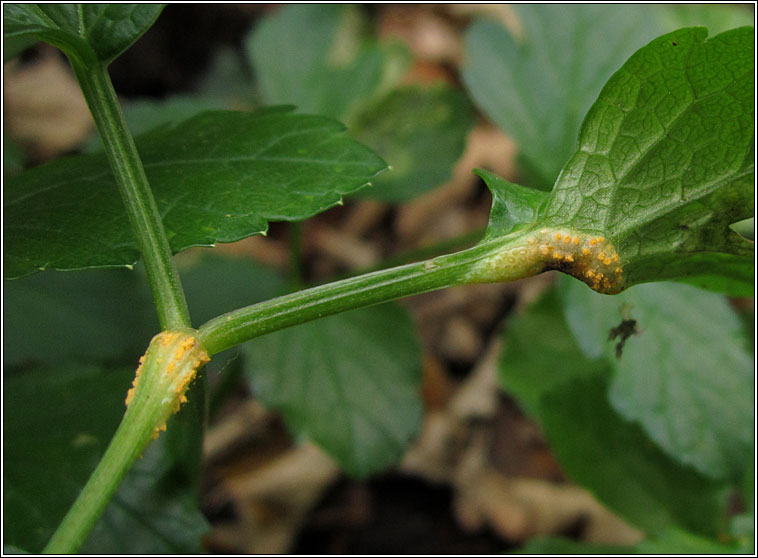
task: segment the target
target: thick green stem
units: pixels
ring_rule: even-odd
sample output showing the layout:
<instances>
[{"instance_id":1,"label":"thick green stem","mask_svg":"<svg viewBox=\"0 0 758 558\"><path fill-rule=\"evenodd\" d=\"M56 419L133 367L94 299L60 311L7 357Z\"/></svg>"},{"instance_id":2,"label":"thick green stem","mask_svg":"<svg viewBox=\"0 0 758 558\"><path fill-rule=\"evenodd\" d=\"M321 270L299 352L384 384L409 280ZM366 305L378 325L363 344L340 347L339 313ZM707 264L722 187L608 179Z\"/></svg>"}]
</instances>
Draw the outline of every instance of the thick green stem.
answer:
<instances>
[{"instance_id":1,"label":"thick green stem","mask_svg":"<svg viewBox=\"0 0 758 558\"><path fill-rule=\"evenodd\" d=\"M488 272L490 261L500 258L503 253L512 253L523 247L523 235L519 233L499 240L483 244L452 254L346 279L297 292L230 312L209 321L199 328L199 338L211 355L258 336L287 327L340 312L452 286L481 282L514 280L535 274L535 263L526 259L514 258L512 266L496 275Z\"/></svg>"},{"instance_id":2,"label":"thick green stem","mask_svg":"<svg viewBox=\"0 0 758 558\"><path fill-rule=\"evenodd\" d=\"M165 429L166 422L186 399L186 390L196 373L208 360L207 353L197 341L194 330L163 331L153 339L137 371L133 386L126 398L127 410L102 459L43 551L56 554L76 552L85 540L128 470L150 441Z\"/></svg>"},{"instance_id":3,"label":"thick green stem","mask_svg":"<svg viewBox=\"0 0 758 558\"><path fill-rule=\"evenodd\" d=\"M128 130L115 92L105 66L99 62L84 64L71 57L71 63L100 134L142 256L155 301L162 330L190 327L189 313L177 270L174 265L166 233L133 139Z\"/></svg>"}]
</instances>

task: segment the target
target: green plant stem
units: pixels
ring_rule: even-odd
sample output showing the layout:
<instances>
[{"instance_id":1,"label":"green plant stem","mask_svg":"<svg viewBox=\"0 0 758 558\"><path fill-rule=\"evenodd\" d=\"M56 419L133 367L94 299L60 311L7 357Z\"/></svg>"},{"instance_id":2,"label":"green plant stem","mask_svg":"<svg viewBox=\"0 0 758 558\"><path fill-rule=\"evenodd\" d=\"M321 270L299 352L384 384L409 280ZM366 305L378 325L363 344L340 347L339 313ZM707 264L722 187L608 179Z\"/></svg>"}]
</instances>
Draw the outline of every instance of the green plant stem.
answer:
<instances>
[{"instance_id":1,"label":"green plant stem","mask_svg":"<svg viewBox=\"0 0 758 558\"><path fill-rule=\"evenodd\" d=\"M471 283L514 280L534 274L534 266L532 261L517 262L506 270L500 270L497 276L481 272L488 267L488 262L504 252L512 252L523 246L523 234L519 232L491 242L485 243L453 254L442 256L418 263L409 264L317 286L233 311L208 321L198 329L200 341L212 355L255 337L280 329L337 313L443 288Z\"/></svg>"},{"instance_id":2,"label":"green plant stem","mask_svg":"<svg viewBox=\"0 0 758 558\"><path fill-rule=\"evenodd\" d=\"M177 270L173 262L170 246L142 164L133 139L127 128L117 97L105 65L99 62L83 63L71 57L71 64L101 137L143 259L157 309L162 330L190 327L189 313Z\"/></svg>"},{"instance_id":3,"label":"green plant stem","mask_svg":"<svg viewBox=\"0 0 758 558\"><path fill-rule=\"evenodd\" d=\"M42 552L55 554L76 552L84 542L126 473L151 440L165 429L166 422L186 398L185 394L189 384L208 357L201 344L197 343L194 330L166 331L154 337L139 367L132 389L127 397L127 410L100 462Z\"/></svg>"}]
</instances>

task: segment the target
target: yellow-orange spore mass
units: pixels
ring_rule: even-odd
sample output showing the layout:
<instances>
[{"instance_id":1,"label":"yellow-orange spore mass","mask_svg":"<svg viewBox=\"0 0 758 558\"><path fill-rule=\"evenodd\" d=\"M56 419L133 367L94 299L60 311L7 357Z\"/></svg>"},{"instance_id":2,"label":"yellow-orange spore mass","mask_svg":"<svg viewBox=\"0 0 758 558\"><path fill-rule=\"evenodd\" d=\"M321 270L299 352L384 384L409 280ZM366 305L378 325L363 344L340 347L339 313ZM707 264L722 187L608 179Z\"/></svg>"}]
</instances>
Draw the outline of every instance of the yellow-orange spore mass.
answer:
<instances>
[{"instance_id":1,"label":"yellow-orange spore mass","mask_svg":"<svg viewBox=\"0 0 758 558\"><path fill-rule=\"evenodd\" d=\"M621 292L623 271L618 254L613 246L605 237L589 235L568 231L558 231L543 229L534 234L527 244L538 248L530 255L534 258L544 259L544 270L557 269L580 279L597 291L610 294ZM549 254L550 258L540 258Z\"/></svg>"},{"instance_id":2,"label":"yellow-orange spore mass","mask_svg":"<svg viewBox=\"0 0 758 558\"><path fill-rule=\"evenodd\" d=\"M511 280L534 275L547 270L558 270L580 279L596 291L608 294L614 294L623 290L623 265L614 246L604 236L587 234L569 230L544 229L529 233L517 247L503 250L482 262L481 266L473 271L469 278L473 281L488 281Z\"/></svg>"}]
</instances>

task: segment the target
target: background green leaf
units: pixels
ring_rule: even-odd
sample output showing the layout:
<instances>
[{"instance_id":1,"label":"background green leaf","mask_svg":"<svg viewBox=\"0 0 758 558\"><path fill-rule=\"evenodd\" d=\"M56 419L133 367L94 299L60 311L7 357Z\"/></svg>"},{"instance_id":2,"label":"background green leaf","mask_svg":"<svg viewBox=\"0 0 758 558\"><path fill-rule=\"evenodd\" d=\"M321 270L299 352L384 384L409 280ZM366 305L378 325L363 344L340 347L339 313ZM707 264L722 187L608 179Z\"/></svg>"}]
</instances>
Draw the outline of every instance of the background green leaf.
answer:
<instances>
[{"instance_id":1,"label":"background green leaf","mask_svg":"<svg viewBox=\"0 0 758 558\"><path fill-rule=\"evenodd\" d=\"M26 163L27 156L22 145L13 140L5 131L3 134L3 177L7 178L22 171Z\"/></svg>"},{"instance_id":2,"label":"background green leaf","mask_svg":"<svg viewBox=\"0 0 758 558\"><path fill-rule=\"evenodd\" d=\"M4 377L4 522L5 541L23 548L39 551L49 538L97 464L124 411L124 396L134 373L134 367L109 368L71 363L36 369ZM199 551L199 537L207 528L191 488L172 477L173 456L158 442L146 450L143 460L130 472L85 546L88 551L125 553L169 553Z\"/></svg>"},{"instance_id":3,"label":"background green leaf","mask_svg":"<svg viewBox=\"0 0 758 558\"><path fill-rule=\"evenodd\" d=\"M737 27L752 25L754 20L752 11L754 7L744 4L740 5L714 4L663 4L656 6L657 16L663 28L661 32L666 32L684 27L699 26L706 26L712 35Z\"/></svg>"},{"instance_id":4,"label":"background green leaf","mask_svg":"<svg viewBox=\"0 0 758 558\"><path fill-rule=\"evenodd\" d=\"M521 549L511 554L565 555L599 555L632 554L634 550L633 547L604 544L594 544L577 541L562 537L537 537L529 540Z\"/></svg>"},{"instance_id":5,"label":"background green leaf","mask_svg":"<svg viewBox=\"0 0 758 558\"><path fill-rule=\"evenodd\" d=\"M505 332L503 351L500 360L500 384L538 421L563 469L570 478L595 494L603 503L649 533L654 533L668 525L676 525L705 534L715 534L723 516L724 504L719 485L696 472L675 462L652 443L638 426L627 422L610 407L607 393L608 361L604 359L588 359L574 342L554 293L550 292L521 315L514 318Z\"/></svg>"},{"instance_id":6,"label":"background green leaf","mask_svg":"<svg viewBox=\"0 0 758 558\"><path fill-rule=\"evenodd\" d=\"M100 62L109 63L125 50L152 26L164 7L160 4L88 4L9 4L3 6L4 28L4 38L15 41L32 36L58 47L68 55L91 62L94 57Z\"/></svg>"},{"instance_id":7,"label":"background green leaf","mask_svg":"<svg viewBox=\"0 0 758 558\"><path fill-rule=\"evenodd\" d=\"M373 187L362 191L359 195L389 202L399 202L406 201L445 182L452 176L452 168L464 150L467 136L474 123L473 111L467 99L463 93L447 85L438 84L430 87L411 86L396 89L359 113L351 122L351 136L375 149L390 165L388 172L381 175L373 182Z\"/></svg>"},{"instance_id":8,"label":"background green leaf","mask_svg":"<svg viewBox=\"0 0 758 558\"><path fill-rule=\"evenodd\" d=\"M540 400L545 393L572 379L609 373L608 363L602 359L588 358L578 350L565 319L559 310L560 302L556 289L550 289L524 312L510 320L504 332L503 344L499 366L500 385L507 392L516 396L522 409L530 414L535 420L539 419Z\"/></svg>"},{"instance_id":9,"label":"background green leaf","mask_svg":"<svg viewBox=\"0 0 758 558\"><path fill-rule=\"evenodd\" d=\"M604 234L612 239L622 261L627 285L648 281L723 273L734 277L734 266L744 267L743 276L753 273L753 245L729 228L730 223L752 216L754 169L754 53L752 28L734 29L706 41L707 29L690 27L660 37L635 53L608 82L582 124L578 150L564 167L542 217L542 224Z\"/></svg>"},{"instance_id":10,"label":"background green leaf","mask_svg":"<svg viewBox=\"0 0 758 558\"><path fill-rule=\"evenodd\" d=\"M5 542L38 552L46 542L96 465L123 413L123 397L132 380L133 368L109 370L94 366L83 366L71 364L50 369L37 368L24 373L4 376L3 416L4 422L4 516Z\"/></svg>"},{"instance_id":11,"label":"background green leaf","mask_svg":"<svg viewBox=\"0 0 758 558\"><path fill-rule=\"evenodd\" d=\"M381 52L377 51L356 56L357 29L353 23L357 14L356 8L340 5L306 5L287 5L263 20L246 39L246 49L255 72L259 89L266 104L294 104L301 112L323 114L337 118L344 117L351 105L368 96L380 83L382 68ZM339 37L347 42L347 48L337 40L339 30L344 30Z\"/></svg>"},{"instance_id":12,"label":"background green leaf","mask_svg":"<svg viewBox=\"0 0 758 558\"><path fill-rule=\"evenodd\" d=\"M85 554L195 554L204 552L200 539L210 528L200 509L197 484L198 479L188 479L180 473L187 468L170 435L176 434L175 425L170 425L169 430L147 448L141 457L130 470L82 547L81 552ZM199 463L200 453L196 452L196 470L200 470ZM194 433L193 438L200 442L199 433Z\"/></svg>"},{"instance_id":13,"label":"background green leaf","mask_svg":"<svg viewBox=\"0 0 758 558\"><path fill-rule=\"evenodd\" d=\"M495 21L478 20L471 25L465 35L466 64L461 75L470 95L491 121L505 131L516 141L522 162L521 182L545 190L551 188L562 166L574 150L581 121L607 79L638 48L654 37L657 31L653 13L645 6L623 5L523 5L513 7L519 23L520 35L516 37Z\"/></svg>"},{"instance_id":14,"label":"background green leaf","mask_svg":"<svg viewBox=\"0 0 758 558\"><path fill-rule=\"evenodd\" d=\"M147 284L141 274L122 270L93 270L86 273L56 273L40 274L20 280L4 281L3 304L4 333L3 338L3 361L5 366L39 363L52 364L68 359L86 361L135 362L159 328L151 307L151 299Z\"/></svg>"},{"instance_id":15,"label":"background green leaf","mask_svg":"<svg viewBox=\"0 0 758 558\"><path fill-rule=\"evenodd\" d=\"M177 124L170 124L143 135L136 141L174 252L193 246L229 242L266 231L268 220L301 220L341 202L342 195L359 189L384 168L384 163L368 149L341 135L342 125L324 117L294 114L281 108L248 113L228 111L206 112ZM5 276L16 277L46 268L79 269L88 267L130 265L139 257L113 178L103 153L60 159L16 176L5 182Z\"/></svg>"},{"instance_id":16,"label":"background green leaf","mask_svg":"<svg viewBox=\"0 0 758 558\"><path fill-rule=\"evenodd\" d=\"M717 479L734 479L740 475L752 451L753 425L753 361L744 346L744 333L739 319L722 296L676 283L658 283L638 286L612 298L595 293L577 281L567 278L563 282L563 303L571 330L590 356L605 354L614 372L609 394L613 408L628 420L640 423L650 437L671 457ZM624 320L634 320L637 333L626 339L620 359L615 353L616 338L610 342L608 333Z\"/></svg>"},{"instance_id":17,"label":"background green leaf","mask_svg":"<svg viewBox=\"0 0 758 558\"><path fill-rule=\"evenodd\" d=\"M741 553L740 549L733 545L727 545L719 542L714 539L706 538L697 535L677 528L669 528L655 537L646 538L635 546L636 551L641 554L652 555L678 554L693 555L720 555Z\"/></svg>"},{"instance_id":18,"label":"background green leaf","mask_svg":"<svg viewBox=\"0 0 758 558\"><path fill-rule=\"evenodd\" d=\"M123 401L138 358L158 326L148 304L150 292L142 269L132 270L96 270L80 273L52 273L6 282L4 296L5 356L5 393L6 517L6 532L26 548L41 549L97 463L124 410ZM202 424L192 423L191 406L204 407L204 393L195 384L189 394L190 401L171 421L167 432L151 445L131 470L82 549L83 553L167 554L201 552L200 537L208 527L199 509L197 492ZM179 261L185 290L196 324L233 308L275 296L284 289L284 281L270 269L240 258L195 252L185 254ZM59 364L60 360L76 358L126 364L107 365ZM203 373L215 375L228 359L218 354ZM9 364L27 364L48 361L52 366L23 372ZM223 284L225 288L208 290L208 284ZM15 346L27 336L26 345ZM140 331L145 337L139 347Z\"/></svg>"},{"instance_id":19,"label":"background green leaf","mask_svg":"<svg viewBox=\"0 0 758 558\"><path fill-rule=\"evenodd\" d=\"M419 429L421 416L420 386L421 378L421 357L414 326L405 310L393 303L339 314L269 334L251 341L243 345L247 371L255 394L266 405L281 412L289 427L311 439L333 456L349 474L361 477L380 471L394 463L400 458L409 440Z\"/></svg>"},{"instance_id":20,"label":"background green leaf","mask_svg":"<svg viewBox=\"0 0 758 558\"><path fill-rule=\"evenodd\" d=\"M357 8L337 5L290 5L280 9L257 26L247 40L247 52L256 74L263 101L268 104L293 103L302 111L329 115L347 122L351 136L375 149L389 164L391 170L374 180L374 187L362 192L362 196L393 202L408 200L443 183L451 176L451 168L463 152L467 135L473 124L473 113L465 95L445 84L396 88L398 81L407 67L408 56L393 44L379 45L366 37L361 20L361 13Z\"/></svg>"},{"instance_id":21,"label":"background green leaf","mask_svg":"<svg viewBox=\"0 0 758 558\"><path fill-rule=\"evenodd\" d=\"M613 411L606 399L606 385L602 378L597 377L577 379L545 394L541 402L542 425L551 447L567 475L576 482L587 488L609 507L649 533L656 533L667 526L677 526L707 535L715 535L724 515L724 495L718 486L692 470L675 463L651 443L640 428L625 421Z\"/></svg>"}]
</instances>

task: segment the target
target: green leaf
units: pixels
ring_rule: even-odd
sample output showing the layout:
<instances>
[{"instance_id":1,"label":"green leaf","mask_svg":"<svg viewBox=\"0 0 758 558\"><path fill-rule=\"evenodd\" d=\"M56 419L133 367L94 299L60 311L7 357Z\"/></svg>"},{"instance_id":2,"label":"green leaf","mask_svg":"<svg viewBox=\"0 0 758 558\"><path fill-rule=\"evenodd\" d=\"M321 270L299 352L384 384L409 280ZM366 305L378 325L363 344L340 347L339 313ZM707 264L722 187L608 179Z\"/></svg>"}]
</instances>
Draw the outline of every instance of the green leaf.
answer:
<instances>
[{"instance_id":1,"label":"green leaf","mask_svg":"<svg viewBox=\"0 0 758 558\"><path fill-rule=\"evenodd\" d=\"M522 186L507 181L484 169L475 169L473 173L484 180L491 192L493 200L488 226L482 242L508 234L520 228L530 225L536 220L541 206L547 198L548 194L535 189Z\"/></svg>"},{"instance_id":2,"label":"green leaf","mask_svg":"<svg viewBox=\"0 0 758 558\"><path fill-rule=\"evenodd\" d=\"M186 120L204 111L227 109L220 100L195 96L184 96L178 95L161 100L147 98L132 100L125 103L123 110L126 123L130 133L136 136L167 124L176 123ZM95 132L88 141L85 149L89 152L100 150L103 146L100 136Z\"/></svg>"},{"instance_id":3,"label":"green leaf","mask_svg":"<svg viewBox=\"0 0 758 558\"><path fill-rule=\"evenodd\" d=\"M390 164L390 171L378 177L371 188L365 190L359 195L390 202L400 202L408 200L440 185L450 178L454 164L463 153L467 136L474 123L474 116L471 106L463 93L447 85L439 84L428 88L413 86L396 89L359 113L351 120L350 135L376 150Z\"/></svg>"},{"instance_id":4,"label":"green leaf","mask_svg":"<svg viewBox=\"0 0 758 558\"><path fill-rule=\"evenodd\" d=\"M752 216L754 171L754 64L753 29L745 28L728 31L706 41L707 31L702 28L687 28L661 36L636 52L608 82L582 124L578 149L561 172L541 219L542 225L603 234L615 246L624 269L624 285L671 278L690 278L700 275L753 277L753 245L729 228L730 223Z\"/></svg>"},{"instance_id":5,"label":"green leaf","mask_svg":"<svg viewBox=\"0 0 758 558\"><path fill-rule=\"evenodd\" d=\"M356 25L356 7L337 5L305 5L287 5L266 18L255 28L246 41L247 53L253 65L265 104L294 104L303 112L322 114L336 118L344 119L375 92L382 81L385 54L378 46L368 45L359 46L359 29Z\"/></svg>"},{"instance_id":6,"label":"green leaf","mask_svg":"<svg viewBox=\"0 0 758 558\"><path fill-rule=\"evenodd\" d=\"M164 6L159 4L9 4L3 6L4 28L4 39L14 41L24 38L33 37L51 44L65 52L68 56L78 59L87 64L97 61L108 64L124 51L150 28L160 14Z\"/></svg>"},{"instance_id":7,"label":"green leaf","mask_svg":"<svg viewBox=\"0 0 758 558\"><path fill-rule=\"evenodd\" d=\"M68 365L57 369L38 369L4 378L4 480L5 542L38 552L50 536L96 465L123 413L123 396L131 381L133 370L128 368L110 371L91 366Z\"/></svg>"},{"instance_id":8,"label":"green leaf","mask_svg":"<svg viewBox=\"0 0 758 558\"><path fill-rule=\"evenodd\" d=\"M738 552L744 554L749 554L754 553L755 547L755 518L754 513L751 509L751 512L736 515L732 517L729 522L729 533L738 548Z\"/></svg>"},{"instance_id":9,"label":"green leaf","mask_svg":"<svg viewBox=\"0 0 758 558\"><path fill-rule=\"evenodd\" d=\"M220 315L244 306L271 299L286 292L287 282L278 272L251 259L215 252L211 250L199 250L192 252L188 252L178 259L177 265L182 277L182 283L191 312L192 321L196 326ZM223 288L208 288L218 284Z\"/></svg>"},{"instance_id":10,"label":"green leaf","mask_svg":"<svg viewBox=\"0 0 758 558\"><path fill-rule=\"evenodd\" d=\"M753 432L753 360L745 350L742 326L738 317L723 297L682 284L660 283L638 286L610 299L594 293L572 279L565 279L563 300L568 322L579 343L591 357L605 353L615 374L609 392L612 405L626 419L640 424L651 438L671 457L717 479L733 479L739 475L752 452ZM609 341L609 333L624 321L635 320L618 358L615 346L620 342L619 336Z\"/></svg>"},{"instance_id":11,"label":"green leaf","mask_svg":"<svg viewBox=\"0 0 758 558\"><path fill-rule=\"evenodd\" d=\"M256 71L263 100L268 104L289 103L297 105L301 111L325 114L347 122L351 136L374 149L389 163L391 171L376 179L374 187L363 192L362 196L390 202L402 202L440 185L450 177L453 165L463 152L467 135L474 122L473 112L465 95L453 88L442 84L426 88L408 87L393 89L407 64L407 56L392 45L379 47L363 35L356 8L336 5L290 5L263 20L248 38L248 55Z\"/></svg>"},{"instance_id":12,"label":"green leaf","mask_svg":"<svg viewBox=\"0 0 758 558\"><path fill-rule=\"evenodd\" d=\"M470 26L465 35L466 64L463 69L462 76L467 89L476 103L491 120L515 140L525 165L534 175L534 186L544 190L550 190L564 163L574 151L581 120L606 81L634 50L654 37L658 31L652 10L648 6L616 5L545 5L514 5L521 33L518 39L494 21L478 20Z\"/></svg>"},{"instance_id":13,"label":"green leaf","mask_svg":"<svg viewBox=\"0 0 758 558\"><path fill-rule=\"evenodd\" d=\"M256 106L250 98L253 88L249 68L242 54L236 49L230 46L221 46L214 52L208 69L194 87L194 91L203 99L212 99L223 103L226 107Z\"/></svg>"},{"instance_id":14,"label":"green leaf","mask_svg":"<svg viewBox=\"0 0 758 558\"><path fill-rule=\"evenodd\" d=\"M555 290L551 290L510 323L506 331L499 366L500 386L516 398L521 406L538 421L563 469L569 477L595 494L602 502L640 527L652 532L673 524L708 533L714 532L724 511L719 486L695 471L676 463L653 444L639 427L624 420L609 406L607 394L608 362L602 358L592 360L584 355L573 339L561 311Z\"/></svg>"},{"instance_id":15,"label":"green leaf","mask_svg":"<svg viewBox=\"0 0 758 558\"><path fill-rule=\"evenodd\" d=\"M604 359L589 359L579 351L563 316L559 309L560 303L555 289L551 289L536 302L529 307L528 311L512 318L504 331L503 346L499 361L499 381L502 388L517 399L521 407L533 417L538 419L541 398L547 392L574 378L608 373L608 364Z\"/></svg>"},{"instance_id":16,"label":"green leaf","mask_svg":"<svg viewBox=\"0 0 758 558\"><path fill-rule=\"evenodd\" d=\"M71 363L49 368L39 368L4 378L4 542L37 551L45 544L97 464L123 413L125 394L134 373L134 367L112 369ZM129 474L87 544L88 551L98 553L156 553L197 551L200 533L207 528L196 504L190 506L186 488L172 481L165 452L161 452L160 444L155 444L146 451L142 462Z\"/></svg>"},{"instance_id":17,"label":"green leaf","mask_svg":"<svg viewBox=\"0 0 758 558\"><path fill-rule=\"evenodd\" d=\"M177 124L163 126L140 137L136 142L174 253L191 246L230 242L266 231L268 220L302 220L341 202L342 195L357 191L386 166L368 149L343 136L341 124L323 117L294 114L284 109L270 109L251 113L227 111L207 112ZM139 254L104 154L94 154L61 159L18 175L5 182L5 276L16 277L46 268L65 269L133 265Z\"/></svg>"},{"instance_id":18,"label":"green leaf","mask_svg":"<svg viewBox=\"0 0 758 558\"><path fill-rule=\"evenodd\" d=\"M675 463L652 444L638 426L626 422L613 411L606 401L606 384L600 376L577 378L549 392L542 398L540 412L542 426L551 448L569 477L591 491L609 507L649 533L656 533L670 526L677 526L708 535L716 534L724 513L723 493L717 485L692 470Z\"/></svg>"},{"instance_id":19,"label":"green leaf","mask_svg":"<svg viewBox=\"0 0 758 558\"><path fill-rule=\"evenodd\" d=\"M32 36L25 36L9 37L6 35L3 39L3 63L8 62L20 55L27 49L37 44L37 39Z\"/></svg>"},{"instance_id":20,"label":"green leaf","mask_svg":"<svg viewBox=\"0 0 758 558\"><path fill-rule=\"evenodd\" d=\"M684 27L701 26L707 27L712 34L717 34L736 27L753 25L753 10L747 5L689 4L663 4L656 6L658 18L666 32Z\"/></svg>"},{"instance_id":21,"label":"green leaf","mask_svg":"<svg viewBox=\"0 0 758 558\"><path fill-rule=\"evenodd\" d=\"M80 551L84 554L119 554L126 553L139 555L162 554L195 554L202 553L201 537L209 531L209 526L199 507L197 489L180 472L184 466L176 461L178 457L169 440L173 429L171 428L145 450L143 455L130 470Z\"/></svg>"},{"instance_id":22,"label":"green leaf","mask_svg":"<svg viewBox=\"0 0 758 558\"><path fill-rule=\"evenodd\" d=\"M741 486L741 494L743 506L749 510L755 508L755 464L753 460L749 459L744 471Z\"/></svg>"},{"instance_id":23,"label":"green leaf","mask_svg":"<svg viewBox=\"0 0 758 558\"><path fill-rule=\"evenodd\" d=\"M141 274L122 270L94 270L86 273L48 273L13 281L4 281L3 306L5 328L3 362L6 367L34 363L54 364L63 360L136 362L159 327L151 308L150 292Z\"/></svg>"},{"instance_id":24,"label":"green leaf","mask_svg":"<svg viewBox=\"0 0 758 558\"><path fill-rule=\"evenodd\" d=\"M27 157L26 153L22 145L13 140L9 135L4 133L3 136L3 177L7 178L13 175L17 174L23 170L26 163Z\"/></svg>"},{"instance_id":25,"label":"green leaf","mask_svg":"<svg viewBox=\"0 0 758 558\"><path fill-rule=\"evenodd\" d=\"M133 270L90 270L84 273L46 273L4 283L3 309L5 326L3 359L6 367L34 364L51 364L68 359L108 362L136 362L159 327L152 308L149 286L142 267ZM269 299L284 293L286 282L274 271L250 260L209 253L188 253L178 263L193 322L197 325L224 313L249 304ZM208 285L224 285L218 289L209 289Z\"/></svg>"},{"instance_id":26,"label":"green leaf","mask_svg":"<svg viewBox=\"0 0 758 558\"><path fill-rule=\"evenodd\" d=\"M654 555L676 554L683 555L717 555L742 553L736 546L723 544L713 539L707 538L679 529L671 527L654 537L646 538L634 547L639 554Z\"/></svg>"},{"instance_id":27,"label":"green leaf","mask_svg":"<svg viewBox=\"0 0 758 558\"><path fill-rule=\"evenodd\" d=\"M525 554L529 555L533 554L546 555L601 555L632 554L634 549L628 546L613 545L607 544L595 544L577 541L561 537L538 537L529 540L522 548L510 554Z\"/></svg>"},{"instance_id":28,"label":"green leaf","mask_svg":"<svg viewBox=\"0 0 758 558\"><path fill-rule=\"evenodd\" d=\"M280 411L289 427L311 439L333 456L349 474L362 477L390 466L400 458L409 440L418 430L421 416L420 385L421 358L413 324L405 311L399 306L388 304L348 312L283 330L252 340L243 346L249 375L255 394L267 405Z\"/></svg>"}]
</instances>

